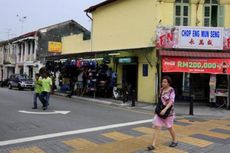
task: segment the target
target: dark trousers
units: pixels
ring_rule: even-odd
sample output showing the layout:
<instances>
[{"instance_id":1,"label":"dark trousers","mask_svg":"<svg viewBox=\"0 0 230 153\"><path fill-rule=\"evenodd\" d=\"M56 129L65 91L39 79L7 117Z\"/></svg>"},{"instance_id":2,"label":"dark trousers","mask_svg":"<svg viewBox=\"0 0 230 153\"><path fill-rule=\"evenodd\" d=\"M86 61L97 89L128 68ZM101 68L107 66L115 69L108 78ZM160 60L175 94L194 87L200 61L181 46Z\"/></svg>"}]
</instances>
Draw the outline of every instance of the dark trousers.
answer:
<instances>
[{"instance_id":1,"label":"dark trousers","mask_svg":"<svg viewBox=\"0 0 230 153\"><path fill-rule=\"evenodd\" d=\"M37 108L37 100L38 98L41 102L41 97L40 93L34 93L34 98L33 105L34 103L34 108Z\"/></svg>"},{"instance_id":2,"label":"dark trousers","mask_svg":"<svg viewBox=\"0 0 230 153\"><path fill-rule=\"evenodd\" d=\"M47 99L48 95L48 92L43 91L40 95L40 101L42 102L43 106L43 107L47 107L48 103Z\"/></svg>"}]
</instances>

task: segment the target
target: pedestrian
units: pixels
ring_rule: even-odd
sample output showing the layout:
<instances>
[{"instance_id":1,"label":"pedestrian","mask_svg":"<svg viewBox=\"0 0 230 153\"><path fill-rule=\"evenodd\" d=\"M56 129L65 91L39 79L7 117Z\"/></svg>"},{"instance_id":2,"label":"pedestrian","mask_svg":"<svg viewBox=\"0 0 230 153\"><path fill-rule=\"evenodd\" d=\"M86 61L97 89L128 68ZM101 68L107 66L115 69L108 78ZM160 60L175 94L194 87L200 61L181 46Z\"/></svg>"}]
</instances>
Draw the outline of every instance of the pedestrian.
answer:
<instances>
[{"instance_id":1,"label":"pedestrian","mask_svg":"<svg viewBox=\"0 0 230 153\"><path fill-rule=\"evenodd\" d=\"M48 77L48 72L45 72L45 74L43 74L42 79L42 87L41 100L43 104L43 110L46 110L48 108L49 102L49 96L48 94L50 93L52 84L52 80Z\"/></svg>"},{"instance_id":2,"label":"pedestrian","mask_svg":"<svg viewBox=\"0 0 230 153\"><path fill-rule=\"evenodd\" d=\"M35 74L35 79L34 84L35 82L34 96L33 106L34 105L32 108L33 109L37 109L37 99L39 98L40 100L40 95L42 91L42 81L39 74L37 74L39 73Z\"/></svg>"},{"instance_id":3,"label":"pedestrian","mask_svg":"<svg viewBox=\"0 0 230 153\"><path fill-rule=\"evenodd\" d=\"M47 97L47 105L49 105L50 95L52 90L53 82L51 77L51 73L47 72L46 75L46 79L45 80L47 84L47 88L48 92L47 90L48 93L46 99Z\"/></svg>"},{"instance_id":4,"label":"pedestrian","mask_svg":"<svg viewBox=\"0 0 230 153\"><path fill-rule=\"evenodd\" d=\"M66 96L70 98L74 95L75 91L75 86L76 80L74 76L71 76L69 82L70 93Z\"/></svg>"},{"instance_id":5,"label":"pedestrian","mask_svg":"<svg viewBox=\"0 0 230 153\"><path fill-rule=\"evenodd\" d=\"M79 97L82 93L83 87L83 69L78 76L77 79L77 94Z\"/></svg>"},{"instance_id":6,"label":"pedestrian","mask_svg":"<svg viewBox=\"0 0 230 153\"><path fill-rule=\"evenodd\" d=\"M164 76L162 80L162 87L160 91L160 94L158 103L161 102L162 102L165 107L160 112L160 114L156 112L153 119L153 127L154 131L153 134L153 138L152 145L148 146L147 149L148 151L153 150L154 150L156 146L156 142L158 134L162 126L166 126L171 136L172 140L171 145L170 143L169 147L176 147L178 144L176 139L176 135L175 131L173 127L175 116L174 108L175 96L175 92L173 88L171 87L172 83L172 81L170 77L166 76ZM166 117L163 117L168 111L169 113L170 114Z\"/></svg>"}]
</instances>

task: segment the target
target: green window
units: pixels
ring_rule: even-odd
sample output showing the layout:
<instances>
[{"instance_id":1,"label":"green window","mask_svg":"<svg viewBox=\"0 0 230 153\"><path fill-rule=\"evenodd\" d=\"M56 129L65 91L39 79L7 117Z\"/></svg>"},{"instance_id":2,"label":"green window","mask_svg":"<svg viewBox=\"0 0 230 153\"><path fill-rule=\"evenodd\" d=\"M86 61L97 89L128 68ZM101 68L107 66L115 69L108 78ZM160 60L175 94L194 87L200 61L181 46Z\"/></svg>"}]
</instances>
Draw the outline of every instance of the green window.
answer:
<instances>
[{"instance_id":1,"label":"green window","mask_svg":"<svg viewBox=\"0 0 230 153\"><path fill-rule=\"evenodd\" d=\"M220 5L219 5L217 0L205 0L204 9L204 26L211 27L215 27L220 26L220 27L224 26L224 6Z\"/></svg>"},{"instance_id":2,"label":"green window","mask_svg":"<svg viewBox=\"0 0 230 153\"><path fill-rule=\"evenodd\" d=\"M176 26L188 26L189 22L189 10L190 12L189 0L176 0L175 5L175 19L174 21Z\"/></svg>"}]
</instances>

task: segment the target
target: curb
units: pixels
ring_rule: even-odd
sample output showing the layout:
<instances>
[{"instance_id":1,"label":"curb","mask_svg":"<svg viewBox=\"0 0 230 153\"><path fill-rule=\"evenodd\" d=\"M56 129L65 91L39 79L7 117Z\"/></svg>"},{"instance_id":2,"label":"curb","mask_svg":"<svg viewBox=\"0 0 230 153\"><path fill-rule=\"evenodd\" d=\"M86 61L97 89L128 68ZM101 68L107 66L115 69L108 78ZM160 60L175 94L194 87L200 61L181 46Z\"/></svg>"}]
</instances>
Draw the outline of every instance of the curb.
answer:
<instances>
[{"instance_id":1,"label":"curb","mask_svg":"<svg viewBox=\"0 0 230 153\"><path fill-rule=\"evenodd\" d=\"M143 106L141 107L135 106L137 107L131 107L131 104L128 102L124 104L122 102L118 103L119 101L118 102L105 100L93 98L84 97L76 96L72 96L72 98L80 100L84 100L89 102L93 102L101 104L111 105L120 107L124 107L128 109L134 109L152 112L154 112L154 108L153 108L152 104ZM230 116L223 115L205 114L204 115L198 114L191 115L184 113L178 113L180 112L176 113L176 117L179 118L196 119L212 119L229 118ZM55 92L54 95L66 97L68 94L63 93L59 93Z\"/></svg>"},{"instance_id":2,"label":"curb","mask_svg":"<svg viewBox=\"0 0 230 153\"><path fill-rule=\"evenodd\" d=\"M101 100L93 98L84 97L76 96L72 96L72 98L76 99L83 100L91 102L95 102L103 104L111 105L122 106L120 107L124 106L122 107L126 106L130 106L129 105L128 103L122 104L124 103L119 103L103 100ZM67 96L67 94L61 93L54 93L54 95L61 96L65 96L63 97Z\"/></svg>"}]
</instances>

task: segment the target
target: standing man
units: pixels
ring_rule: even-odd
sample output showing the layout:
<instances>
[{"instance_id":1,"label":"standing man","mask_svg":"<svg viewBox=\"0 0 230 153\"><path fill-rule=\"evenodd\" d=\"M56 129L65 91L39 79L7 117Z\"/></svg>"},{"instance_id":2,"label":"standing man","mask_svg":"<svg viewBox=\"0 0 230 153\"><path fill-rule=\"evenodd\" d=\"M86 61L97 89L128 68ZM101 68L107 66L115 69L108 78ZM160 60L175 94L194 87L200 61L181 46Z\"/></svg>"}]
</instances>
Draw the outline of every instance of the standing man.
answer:
<instances>
[{"instance_id":1,"label":"standing man","mask_svg":"<svg viewBox=\"0 0 230 153\"><path fill-rule=\"evenodd\" d=\"M51 90L52 82L51 78L49 77L48 76L48 72L45 72L44 76L43 74L42 83L42 88L41 99L44 105L43 108L43 110L46 110L49 104L49 95Z\"/></svg>"},{"instance_id":2,"label":"standing man","mask_svg":"<svg viewBox=\"0 0 230 153\"><path fill-rule=\"evenodd\" d=\"M47 72L46 75L47 88L48 92L47 97L47 107L49 105L50 93L51 95L52 87L53 83L51 73ZM49 85L49 86L48 87L48 85Z\"/></svg>"},{"instance_id":3,"label":"standing man","mask_svg":"<svg viewBox=\"0 0 230 153\"><path fill-rule=\"evenodd\" d=\"M34 105L32 108L33 109L37 109L37 98L41 99L40 98L40 95L42 91L42 81L39 74L37 74L39 73L35 74L35 79L34 84L35 82L34 96L33 106Z\"/></svg>"}]
</instances>

